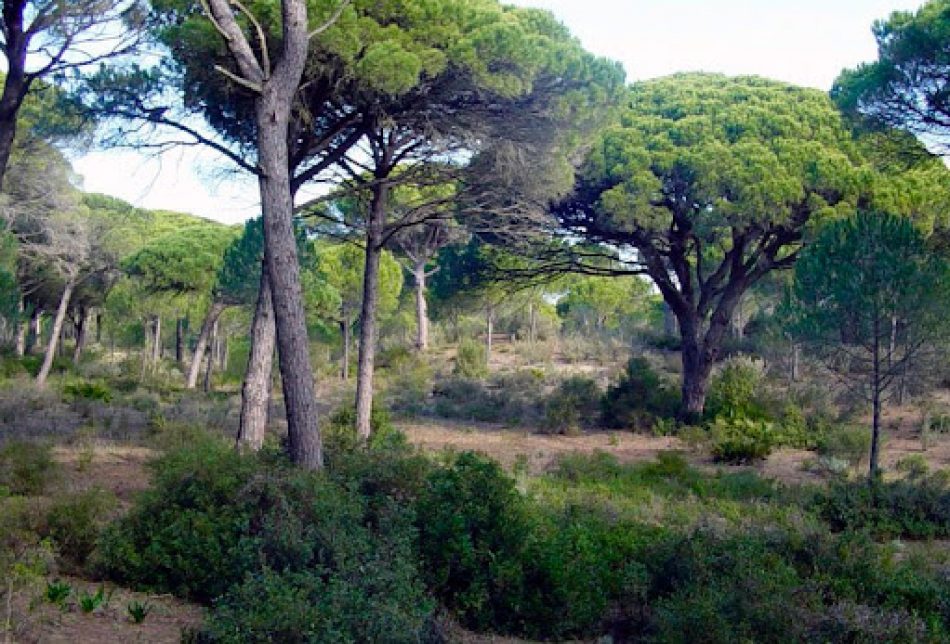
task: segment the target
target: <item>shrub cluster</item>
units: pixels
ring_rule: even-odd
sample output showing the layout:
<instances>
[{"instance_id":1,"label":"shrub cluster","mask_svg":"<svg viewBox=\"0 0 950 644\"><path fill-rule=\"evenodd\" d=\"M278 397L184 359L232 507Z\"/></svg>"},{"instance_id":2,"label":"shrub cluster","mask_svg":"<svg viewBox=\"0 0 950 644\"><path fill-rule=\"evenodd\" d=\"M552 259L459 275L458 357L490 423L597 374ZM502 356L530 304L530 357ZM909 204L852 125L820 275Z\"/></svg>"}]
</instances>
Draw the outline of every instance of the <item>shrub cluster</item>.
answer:
<instances>
[{"instance_id":1,"label":"shrub cluster","mask_svg":"<svg viewBox=\"0 0 950 644\"><path fill-rule=\"evenodd\" d=\"M674 417L680 409L680 397L675 387L657 374L646 359L636 356L629 361L617 384L609 386L602 402L602 420L606 427L620 429L631 429L635 431L650 431L657 419Z\"/></svg>"},{"instance_id":2,"label":"shrub cluster","mask_svg":"<svg viewBox=\"0 0 950 644\"><path fill-rule=\"evenodd\" d=\"M214 603L202 640L219 642L256 641L416 641L424 630L432 606L426 599L415 565L415 535L412 508L387 495L363 495L358 485L290 467L278 457L241 456L226 444L207 439L202 445L171 452L153 464L154 484L128 515L109 528L101 542L100 567L111 578L139 588L169 592L205 603Z\"/></svg>"}]
</instances>

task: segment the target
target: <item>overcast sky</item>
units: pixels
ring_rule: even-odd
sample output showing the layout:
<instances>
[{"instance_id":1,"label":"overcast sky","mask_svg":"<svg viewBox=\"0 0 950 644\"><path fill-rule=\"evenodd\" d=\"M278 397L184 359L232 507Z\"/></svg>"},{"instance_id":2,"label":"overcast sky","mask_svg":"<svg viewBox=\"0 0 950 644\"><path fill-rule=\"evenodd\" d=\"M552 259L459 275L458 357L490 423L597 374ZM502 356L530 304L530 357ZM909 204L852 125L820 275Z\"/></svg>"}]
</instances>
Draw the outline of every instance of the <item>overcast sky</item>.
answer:
<instances>
[{"instance_id":1,"label":"overcast sky","mask_svg":"<svg viewBox=\"0 0 950 644\"><path fill-rule=\"evenodd\" d=\"M870 29L872 22L897 10L914 10L923 3L919 0L514 0L510 3L548 9L567 25L591 52L621 61L630 80L648 79L680 71L712 71L731 75L754 74L827 91L840 70L877 57ZM115 195L139 206L184 211L231 223L256 215L259 202L256 181L226 178L222 168L231 169L213 153L187 150L165 154L160 158L145 157L131 152L99 152L74 160L74 168L83 178L83 189Z\"/></svg>"}]
</instances>

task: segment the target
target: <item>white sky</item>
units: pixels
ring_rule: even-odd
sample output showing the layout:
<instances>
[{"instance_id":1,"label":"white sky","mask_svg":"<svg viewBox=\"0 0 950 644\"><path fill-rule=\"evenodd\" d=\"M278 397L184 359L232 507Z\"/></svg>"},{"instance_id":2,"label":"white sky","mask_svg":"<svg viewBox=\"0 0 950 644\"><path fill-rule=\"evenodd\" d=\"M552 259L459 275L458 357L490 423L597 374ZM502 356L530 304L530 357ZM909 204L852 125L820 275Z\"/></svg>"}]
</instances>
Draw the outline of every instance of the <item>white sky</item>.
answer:
<instances>
[{"instance_id":1,"label":"white sky","mask_svg":"<svg viewBox=\"0 0 950 644\"><path fill-rule=\"evenodd\" d=\"M914 10L922 4L921 0L507 0L512 4L549 9L563 21L591 52L621 61L630 80L642 80L681 71L712 71L731 75L753 74L827 90L841 69L877 57L870 29L872 22L897 10ZM208 151L185 150L166 154L157 159L130 152L96 152L74 160L74 167L82 177L84 190L114 195L140 206L185 211L233 224L255 215L259 201L256 182L250 179L222 178L221 168L231 169L225 161Z\"/></svg>"}]
</instances>

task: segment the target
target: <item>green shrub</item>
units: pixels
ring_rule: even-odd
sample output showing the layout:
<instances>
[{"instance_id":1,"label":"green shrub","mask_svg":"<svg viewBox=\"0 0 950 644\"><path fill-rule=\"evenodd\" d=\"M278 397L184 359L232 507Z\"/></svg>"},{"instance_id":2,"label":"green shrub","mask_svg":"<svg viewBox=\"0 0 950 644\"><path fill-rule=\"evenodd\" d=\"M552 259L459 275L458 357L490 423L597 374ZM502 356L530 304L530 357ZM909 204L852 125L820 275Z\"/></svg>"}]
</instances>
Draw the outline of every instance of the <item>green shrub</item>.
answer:
<instances>
[{"instance_id":1,"label":"green shrub","mask_svg":"<svg viewBox=\"0 0 950 644\"><path fill-rule=\"evenodd\" d=\"M466 338L461 340L458 346L455 367L455 373L464 377L471 378L483 378L488 375L487 351L485 345L474 339Z\"/></svg>"},{"instance_id":2,"label":"green shrub","mask_svg":"<svg viewBox=\"0 0 950 644\"><path fill-rule=\"evenodd\" d=\"M645 358L631 358L618 383L608 388L602 403L602 422L606 427L621 429L632 429L636 431L649 431L652 427L655 418L670 418L678 413L680 405L680 397L675 387L660 377Z\"/></svg>"},{"instance_id":3,"label":"green shrub","mask_svg":"<svg viewBox=\"0 0 950 644\"><path fill-rule=\"evenodd\" d=\"M102 383L87 381L74 381L65 385L63 389L64 396L69 400L75 400L80 399L94 401L99 401L107 403L112 401L113 397L111 389L106 385Z\"/></svg>"},{"instance_id":4,"label":"green shrub","mask_svg":"<svg viewBox=\"0 0 950 644\"><path fill-rule=\"evenodd\" d=\"M359 447L360 442L356 434L356 410L354 405L344 405L331 415L328 422L322 429L322 435L328 458L332 458L341 452L352 451ZM370 426L370 442L378 442L386 440L388 435L396 432L386 411L375 404L371 409Z\"/></svg>"},{"instance_id":5,"label":"green shrub","mask_svg":"<svg viewBox=\"0 0 950 644\"><path fill-rule=\"evenodd\" d=\"M846 461L853 466L857 466L862 460L868 457L871 441L871 433L868 428L852 426L837 426L828 428L817 437L816 450L820 455L833 457Z\"/></svg>"},{"instance_id":6,"label":"green shrub","mask_svg":"<svg viewBox=\"0 0 950 644\"><path fill-rule=\"evenodd\" d=\"M929 538L950 536L950 487L946 473L938 473L930 476L921 476L917 478L869 484L866 480L833 482L827 489L818 493L814 501L814 506L820 517L835 530L842 531L864 530L881 537Z\"/></svg>"},{"instance_id":7,"label":"green shrub","mask_svg":"<svg viewBox=\"0 0 950 644\"><path fill-rule=\"evenodd\" d=\"M113 496L97 487L86 491L69 494L54 500L47 510L44 528L42 534L51 538L57 546L57 552L64 563L68 564L69 569L78 570L84 565L95 547L101 531L105 525L108 513L116 504Z\"/></svg>"},{"instance_id":8,"label":"green shrub","mask_svg":"<svg viewBox=\"0 0 950 644\"><path fill-rule=\"evenodd\" d=\"M49 445L23 441L13 441L0 448L0 490L5 489L9 494L30 496L42 494L53 480L59 477L59 468L52 456L52 451Z\"/></svg>"},{"instance_id":9,"label":"green shrub","mask_svg":"<svg viewBox=\"0 0 950 644\"><path fill-rule=\"evenodd\" d=\"M546 433L566 434L578 431L581 427L595 424L602 393L593 379L580 376L573 376L562 382L546 399L544 414L540 427Z\"/></svg>"},{"instance_id":10,"label":"green shrub","mask_svg":"<svg viewBox=\"0 0 950 644\"><path fill-rule=\"evenodd\" d=\"M143 495L129 513L106 531L100 546L101 569L113 579L139 588L168 592L214 605L202 641L247 641L248 633L260 633L258 641L360 641L376 639L389 628L392 641L413 641L421 631L431 610L416 569L414 553L415 536L413 508L386 494L364 495L363 481L300 470L272 454L240 455L224 442L210 442L170 453L155 462L153 487Z\"/></svg>"},{"instance_id":11,"label":"green shrub","mask_svg":"<svg viewBox=\"0 0 950 644\"><path fill-rule=\"evenodd\" d=\"M524 500L515 488L514 481L505 475L495 461L467 452L458 456L451 464L432 473L417 504L417 518L422 566L428 589L467 626L478 630L495 629L511 630L517 622L517 602L524 584L522 565L523 552L530 532L530 525Z\"/></svg>"},{"instance_id":12,"label":"green shrub","mask_svg":"<svg viewBox=\"0 0 950 644\"><path fill-rule=\"evenodd\" d=\"M738 355L728 359L710 381L705 411L708 418L723 416L731 419L742 418L764 419L766 414L759 398L764 380L764 367L762 362L747 356Z\"/></svg>"},{"instance_id":13,"label":"green shrub","mask_svg":"<svg viewBox=\"0 0 950 644\"><path fill-rule=\"evenodd\" d=\"M716 461L734 464L747 464L767 457L775 446L777 436L774 423L742 417L731 418L719 417L710 425L711 443L711 452Z\"/></svg>"}]
</instances>

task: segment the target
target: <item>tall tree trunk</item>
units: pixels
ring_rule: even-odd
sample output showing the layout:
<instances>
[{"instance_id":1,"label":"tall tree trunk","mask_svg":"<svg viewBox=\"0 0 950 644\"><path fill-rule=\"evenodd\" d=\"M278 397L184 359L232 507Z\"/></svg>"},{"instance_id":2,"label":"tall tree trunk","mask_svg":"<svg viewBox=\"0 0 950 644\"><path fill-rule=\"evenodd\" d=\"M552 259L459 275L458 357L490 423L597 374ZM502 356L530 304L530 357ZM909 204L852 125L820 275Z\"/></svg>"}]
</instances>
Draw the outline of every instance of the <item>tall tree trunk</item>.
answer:
<instances>
[{"instance_id":1,"label":"tall tree trunk","mask_svg":"<svg viewBox=\"0 0 950 644\"><path fill-rule=\"evenodd\" d=\"M872 437L869 464L869 478L873 486L879 472L880 426L881 408L882 404L881 397L882 390L881 357L880 352L881 336L879 327L880 319L875 314L873 328L874 336L872 350Z\"/></svg>"},{"instance_id":2,"label":"tall tree trunk","mask_svg":"<svg viewBox=\"0 0 950 644\"><path fill-rule=\"evenodd\" d=\"M287 420L290 456L295 463L309 469L320 469L323 464L322 443L319 431L314 378L309 358L309 346L293 222L293 199L289 174L288 127L293 98L299 86L306 62L309 38L306 1L302 0L281 0L282 34L279 51L275 51L271 59L276 62L272 71L263 68L227 0L206 0L218 27L227 35L225 40L241 74L260 89L255 102L258 157L257 161L265 243L265 260L272 291L279 358Z\"/></svg>"},{"instance_id":3,"label":"tall tree trunk","mask_svg":"<svg viewBox=\"0 0 950 644\"><path fill-rule=\"evenodd\" d=\"M262 446L266 430L271 387L271 377L276 336L272 297L267 270L262 271L257 303L251 329L251 343L249 359L242 390L242 403L237 442L238 447L258 451Z\"/></svg>"},{"instance_id":4,"label":"tall tree trunk","mask_svg":"<svg viewBox=\"0 0 950 644\"><path fill-rule=\"evenodd\" d=\"M101 311L97 311L95 316L96 334L96 344L101 345L102 341L102 327L103 317Z\"/></svg>"},{"instance_id":5,"label":"tall tree trunk","mask_svg":"<svg viewBox=\"0 0 950 644\"><path fill-rule=\"evenodd\" d=\"M73 357L73 364L78 365L87 342L89 315L88 311L84 307L80 307L76 323L76 340Z\"/></svg>"},{"instance_id":6,"label":"tall tree trunk","mask_svg":"<svg viewBox=\"0 0 950 644\"><path fill-rule=\"evenodd\" d=\"M184 318L179 317L176 321L175 355L176 362L180 365L184 365Z\"/></svg>"},{"instance_id":7,"label":"tall tree trunk","mask_svg":"<svg viewBox=\"0 0 950 644\"><path fill-rule=\"evenodd\" d=\"M262 172L260 180L266 247L267 268L271 285L277 334L279 365L282 379L291 457L296 464L309 469L320 469L323 465L322 441L319 433L317 404L313 372L309 357L309 345L299 272L296 242L293 226L293 209L288 170L287 129L291 99L301 76L306 55L305 43L296 74L283 79L281 91L265 91L258 103L259 162ZM306 9L295 19L303 21L304 37L306 37ZM276 74L268 85L278 85Z\"/></svg>"},{"instance_id":8,"label":"tall tree trunk","mask_svg":"<svg viewBox=\"0 0 950 644\"><path fill-rule=\"evenodd\" d=\"M709 354L705 349L701 333L701 323L692 316L688 314L678 320L681 338L681 356L683 373L682 388L682 401L684 414L687 419L695 420L701 416L704 412L708 383L715 356Z\"/></svg>"},{"instance_id":9,"label":"tall tree trunk","mask_svg":"<svg viewBox=\"0 0 950 644\"><path fill-rule=\"evenodd\" d=\"M429 326L426 293L426 262L423 260L416 260L413 266L413 273L415 285L417 327L416 348L420 351L424 351L428 349L429 343Z\"/></svg>"},{"instance_id":10,"label":"tall tree trunk","mask_svg":"<svg viewBox=\"0 0 950 644\"><path fill-rule=\"evenodd\" d=\"M374 186L367 230L364 275L357 377L356 406L356 432L360 440L367 441L371 432L371 417L373 401L373 384L377 326L377 309L379 293L379 272L382 249L383 229L385 222L388 187L384 182Z\"/></svg>"},{"instance_id":11,"label":"tall tree trunk","mask_svg":"<svg viewBox=\"0 0 950 644\"><path fill-rule=\"evenodd\" d=\"M204 377L203 388L206 393L212 391L212 382L214 367L217 361L216 356L216 348L219 340L218 335L218 319L215 320L211 330L211 334L207 356L206 368Z\"/></svg>"},{"instance_id":12,"label":"tall tree trunk","mask_svg":"<svg viewBox=\"0 0 950 644\"><path fill-rule=\"evenodd\" d=\"M196 388L204 355L208 346L212 330L221 314L225 308L224 304L219 302L213 302L203 322L186 381L186 389L192 389Z\"/></svg>"},{"instance_id":13,"label":"tall tree trunk","mask_svg":"<svg viewBox=\"0 0 950 644\"><path fill-rule=\"evenodd\" d=\"M68 279L65 285L54 321L49 344L47 348L41 368L36 378L36 384L40 387L44 387L50 373L66 315L75 285L73 279Z\"/></svg>"},{"instance_id":14,"label":"tall tree trunk","mask_svg":"<svg viewBox=\"0 0 950 644\"><path fill-rule=\"evenodd\" d=\"M29 331L29 321L24 318L25 306L21 297L18 303L18 318L15 351L17 357L23 357L26 352L28 329Z\"/></svg>"},{"instance_id":15,"label":"tall tree trunk","mask_svg":"<svg viewBox=\"0 0 950 644\"><path fill-rule=\"evenodd\" d=\"M162 354L161 318L158 314L152 321L152 332L153 336L151 362L153 363L157 363L161 360Z\"/></svg>"}]
</instances>

